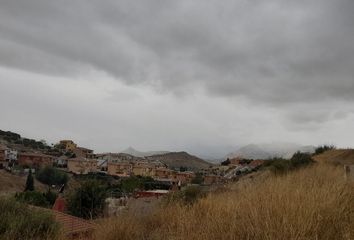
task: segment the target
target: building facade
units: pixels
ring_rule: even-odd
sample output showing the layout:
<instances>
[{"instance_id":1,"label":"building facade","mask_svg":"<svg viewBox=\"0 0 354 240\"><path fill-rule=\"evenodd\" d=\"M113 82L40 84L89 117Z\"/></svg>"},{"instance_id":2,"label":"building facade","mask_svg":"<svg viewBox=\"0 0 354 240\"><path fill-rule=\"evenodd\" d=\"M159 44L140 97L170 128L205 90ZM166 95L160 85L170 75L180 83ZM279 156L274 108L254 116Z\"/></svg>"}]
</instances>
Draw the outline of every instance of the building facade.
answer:
<instances>
[{"instance_id":1,"label":"building facade","mask_svg":"<svg viewBox=\"0 0 354 240\"><path fill-rule=\"evenodd\" d=\"M67 161L67 165L68 171L73 173L76 174L86 174L97 171L97 162L96 160L88 159L81 157L77 157L79 158L68 159Z\"/></svg>"}]
</instances>

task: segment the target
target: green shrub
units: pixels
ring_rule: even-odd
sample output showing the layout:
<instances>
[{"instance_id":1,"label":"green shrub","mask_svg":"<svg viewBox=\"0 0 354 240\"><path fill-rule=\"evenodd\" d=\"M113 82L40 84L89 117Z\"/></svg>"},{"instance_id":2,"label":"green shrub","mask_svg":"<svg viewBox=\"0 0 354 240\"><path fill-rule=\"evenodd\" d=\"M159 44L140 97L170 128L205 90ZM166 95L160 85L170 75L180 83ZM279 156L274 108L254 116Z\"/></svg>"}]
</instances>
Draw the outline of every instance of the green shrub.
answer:
<instances>
[{"instance_id":1,"label":"green shrub","mask_svg":"<svg viewBox=\"0 0 354 240\"><path fill-rule=\"evenodd\" d=\"M189 186L187 187L181 191L172 192L167 196L166 201L168 203L174 202L178 202L184 204L192 204L194 203L201 198L205 197L206 195L206 193L202 191L201 187L199 186Z\"/></svg>"},{"instance_id":2,"label":"green shrub","mask_svg":"<svg viewBox=\"0 0 354 240\"><path fill-rule=\"evenodd\" d=\"M43 207L49 207L50 205L50 204L46 197L43 193L35 191L25 191L27 192L16 193L15 195L15 199L20 202L36 206Z\"/></svg>"},{"instance_id":3,"label":"green shrub","mask_svg":"<svg viewBox=\"0 0 354 240\"><path fill-rule=\"evenodd\" d=\"M121 180L121 190L124 192L128 192L128 193L132 192L137 189L144 189L146 184L146 183L155 181L154 180L154 179L150 177L134 176L127 178Z\"/></svg>"},{"instance_id":4,"label":"green shrub","mask_svg":"<svg viewBox=\"0 0 354 240\"><path fill-rule=\"evenodd\" d=\"M57 185L66 184L68 180L68 176L66 173L59 170L55 168L50 166L46 166L38 171L36 175L37 180L43 183L51 186L52 185Z\"/></svg>"},{"instance_id":5,"label":"green shrub","mask_svg":"<svg viewBox=\"0 0 354 240\"><path fill-rule=\"evenodd\" d=\"M279 158L274 158L271 160L266 161L264 166L269 168L273 173L279 175L277 174L282 174L286 173L291 169L291 165L290 161L285 159Z\"/></svg>"},{"instance_id":6,"label":"green shrub","mask_svg":"<svg viewBox=\"0 0 354 240\"><path fill-rule=\"evenodd\" d=\"M55 221L52 215L48 212L41 210L29 207L25 204L15 201L11 199L0 198L0 239L12 239L16 240L29 239L59 239L59 225Z\"/></svg>"},{"instance_id":7,"label":"green shrub","mask_svg":"<svg viewBox=\"0 0 354 240\"><path fill-rule=\"evenodd\" d=\"M93 180L88 180L83 182L80 187L70 194L68 198L68 208L69 212L75 216L84 218L88 219L92 219L102 215L104 206L104 202L106 198L107 194L106 192L107 186L100 181L92 179Z\"/></svg>"},{"instance_id":8,"label":"green shrub","mask_svg":"<svg viewBox=\"0 0 354 240\"><path fill-rule=\"evenodd\" d=\"M203 182L203 175L200 173L196 173L196 176L192 179L191 183L194 184L202 184Z\"/></svg>"},{"instance_id":9,"label":"green shrub","mask_svg":"<svg viewBox=\"0 0 354 240\"><path fill-rule=\"evenodd\" d=\"M321 145L323 146L318 146L315 150L314 156L315 155L317 155L323 153L327 151L332 150L336 148L334 145Z\"/></svg>"},{"instance_id":10,"label":"green shrub","mask_svg":"<svg viewBox=\"0 0 354 240\"><path fill-rule=\"evenodd\" d=\"M308 165L314 162L312 158L311 154L308 153L296 152L292 157L290 160L291 167L294 168L299 168L299 167Z\"/></svg>"}]
</instances>

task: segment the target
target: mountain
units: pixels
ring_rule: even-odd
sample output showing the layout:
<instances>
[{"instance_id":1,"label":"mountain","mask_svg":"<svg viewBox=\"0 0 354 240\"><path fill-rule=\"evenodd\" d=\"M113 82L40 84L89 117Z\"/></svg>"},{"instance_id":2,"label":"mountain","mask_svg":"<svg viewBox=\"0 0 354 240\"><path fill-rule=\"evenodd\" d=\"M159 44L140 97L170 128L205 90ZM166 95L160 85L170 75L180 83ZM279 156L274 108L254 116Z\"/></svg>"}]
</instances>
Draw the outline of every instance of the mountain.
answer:
<instances>
[{"instance_id":1,"label":"mountain","mask_svg":"<svg viewBox=\"0 0 354 240\"><path fill-rule=\"evenodd\" d=\"M181 167L185 167L189 170L193 170L196 171L207 168L212 165L204 160L197 157L189 154L186 152L171 152L169 153L161 154L150 156L148 158L161 161L162 162L172 169L178 169Z\"/></svg>"},{"instance_id":2,"label":"mountain","mask_svg":"<svg viewBox=\"0 0 354 240\"><path fill-rule=\"evenodd\" d=\"M164 154L169 153L168 151L149 151L145 152L139 151L135 149L132 147L128 147L128 148L120 152L121 153L123 153L131 155L137 157L148 157L148 156Z\"/></svg>"},{"instance_id":3,"label":"mountain","mask_svg":"<svg viewBox=\"0 0 354 240\"><path fill-rule=\"evenodd\" d=\"M296 144L290 143L271 143L269 144L251 144L244 146L240 148L236 151L227 155L226 158L231 158L240 157L252 159L267 159L275 157L280 157L288 159L297 151L304 152L308 152L313 153L316 147L312 146L304 146Z\"/></svg>"}]
</instances>

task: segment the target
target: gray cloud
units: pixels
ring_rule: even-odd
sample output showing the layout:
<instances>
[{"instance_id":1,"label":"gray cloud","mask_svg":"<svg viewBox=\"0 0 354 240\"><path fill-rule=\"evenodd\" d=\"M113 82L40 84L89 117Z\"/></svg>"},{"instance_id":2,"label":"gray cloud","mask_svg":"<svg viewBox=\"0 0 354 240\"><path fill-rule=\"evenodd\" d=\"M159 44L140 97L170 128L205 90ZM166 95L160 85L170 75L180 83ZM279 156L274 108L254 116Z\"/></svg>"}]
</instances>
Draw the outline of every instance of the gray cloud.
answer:
<instances>
[{"instance_id":1,"label":"gray cloud","mask_svg":"<svg viewBox=\"0 0 354 240\"><path fill-rule=\"evenodd\" d=\"M5 65L40 72L55 74L72 73L76 74L91 68L104 71L129 84L134 84L143 82L168 91L177 91L183 89L191 83L197 83L212 94L224 96L234 96L243 95L251 98L270 102L313 101L325 98L339 98L352 100L354 88L353 70L354 56L353 1L348 0L332 1L282 1L278 0L264 1L148 1L108 1L104 3L91 1L59 1L55 2L41 1L19 1L1 0L0 25L1 36L0 40L1 62Z\"/></svg>"},{"instance_id":2,"label":"gray cloud","mask_svg":"<svg viewBox=\"0 0 354 240\"><path fill-rule=\"evenodd\" d=\"M93 72L101 77L116 81L118 85L105 91L105 101L132 104L139 99L143 102L145 93L122 87L121 83L134 88L151 90L162 97L172 94L181 99L201 94L208 99L207 105L221 98L231 104L249 106L257 105L260 114L269 111L276 111L274 115L291 131L302 129L321 129L328 122L349 118L347 112L353 111L354 93L354 2L350 0L302 0L298 1L282 0L221 1L217 0L203 1L165 1L161 0L143 1L118 0L90 1L0 0L0 66L50 76L47 81L56 81L51 77L61 77L76 82ZM221 131L232 131L230 126ZM245 108L243 114L250 114ZM239 135L249 135L241 131ZM240 115L234 114L238 120ZM215 120L213 127L218 125Z\"/></svg>"}]
</instances>

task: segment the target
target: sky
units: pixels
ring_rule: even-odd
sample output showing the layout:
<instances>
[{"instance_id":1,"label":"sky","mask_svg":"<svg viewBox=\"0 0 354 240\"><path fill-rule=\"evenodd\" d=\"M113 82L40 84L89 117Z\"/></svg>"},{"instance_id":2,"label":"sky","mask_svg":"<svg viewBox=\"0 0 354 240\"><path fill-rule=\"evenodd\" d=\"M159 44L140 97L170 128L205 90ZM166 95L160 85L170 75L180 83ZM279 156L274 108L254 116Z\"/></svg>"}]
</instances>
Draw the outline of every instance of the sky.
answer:
<instances>
[{"instance_id":1,"label":"sky","mask_svg":"<svg viewBox=\"0 0 354 240\"><path fill-rule=\"evenodd\" d=\"M0 0L0 129L15 131L27 137L46 140L51 144L63 139L72 139L82 146L92 148L98 152L116 152L131 146L143 151L150 150L188 151L199 156L217 157L225 155L239 146L252 143L292 142L304 145L334 144L340 147L354 147L354 1L350 0L206 0L134 0L73 1L21 0Z\"/></svg>"}]
</instances>

